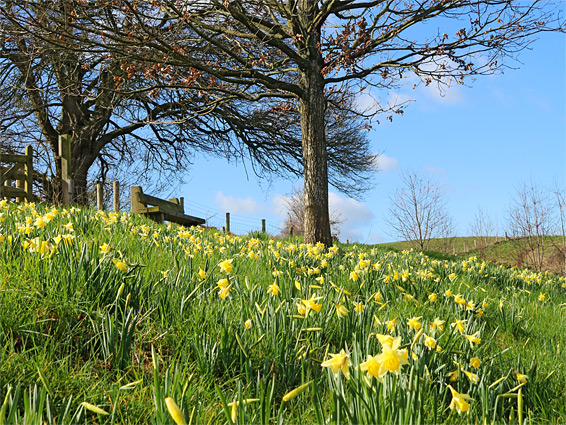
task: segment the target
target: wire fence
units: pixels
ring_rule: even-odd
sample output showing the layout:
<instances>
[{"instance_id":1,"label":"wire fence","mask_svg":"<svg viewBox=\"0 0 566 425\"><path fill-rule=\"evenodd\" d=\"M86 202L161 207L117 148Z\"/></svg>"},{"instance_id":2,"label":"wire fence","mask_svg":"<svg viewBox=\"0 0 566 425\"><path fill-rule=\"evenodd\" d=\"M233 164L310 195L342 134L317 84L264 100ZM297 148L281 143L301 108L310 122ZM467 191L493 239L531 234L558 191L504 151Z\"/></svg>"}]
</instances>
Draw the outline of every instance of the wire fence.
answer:
<instances>
[{"instance_id":1,"label":"wire fence","mask_svg":"<svg viewBox=\"0 0 566 425\"><path fill-rule=\"evenodd\" d=\"M254 232L264 232L270 235L275 236L281 233L280 227L273 223L268 222L264 219L238 214L234 214L191 200L182 198L182 201L184 214L204 219L206 226L216 228L222 231L228 231L233 234L242 235L248 234ZM111 191L104 190L104 186L101 182L96 185L96 204L98 209L104 209L110 207L109 203L109 199L113 199L112 206L112 210L119 210L121 205L120 202L120 186L117 182L113 182ZM166 200L158 200L161 206L169 204ZM129 205L131 201L129 197L126 200Z\"/></svg>"},{"instance_id":2,"label":"wire fence","mask_svg":"<svg viewBox=\"0 0 566 425\"><path fill-rule=\"evenodd\" d=\"M264 226L262 219L258 219L243 215L230 213L228 217L225 211L196 202L185 198L184 203L185 213L191 215L202 218L206 220L206 225L210 227L214 227L220 230L225 230L229 227L230 232L238 235L242 235L257 231L261 232ZM265 233L275 236L282 231L278 226L265 221Z\"/></svg>"}]
</instances>

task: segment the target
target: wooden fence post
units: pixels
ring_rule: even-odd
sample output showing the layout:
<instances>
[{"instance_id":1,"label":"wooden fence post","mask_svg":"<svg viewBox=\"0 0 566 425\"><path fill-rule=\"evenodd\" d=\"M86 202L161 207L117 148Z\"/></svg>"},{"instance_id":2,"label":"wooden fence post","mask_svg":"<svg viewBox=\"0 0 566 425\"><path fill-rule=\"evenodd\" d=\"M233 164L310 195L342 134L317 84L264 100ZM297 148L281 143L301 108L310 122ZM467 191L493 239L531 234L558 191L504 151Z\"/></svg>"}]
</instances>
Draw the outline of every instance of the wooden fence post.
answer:
<instances>
[{"instance_id":1,"label":"wooden fence post","mask_svg":"<svg viewBox=\"0 0 566 425\"><path fill-rule=\"evenodd\" d=\"M100 210L104 210L103 193L103 183L99 181L96 185L96 191L97 209Z\"/></svg>"},{"instance_id":2,"label":"wooden fence post","mask_svg":"<svg viewBox=\"0 0 566 425\"><path fill-rule=\"evenodd\" d=\"M59 135L59 153L61 164L62 191L63 205L69 206L72 200L73 186L71 178L72 169L71 156L71 136L67 134Z\"/></svg>"},{"instance_id":3,"label":"wooden fence post","mask_svg":"<svg viewBox=\"0 0 566 425\"><path fill-rule=\"evenodd\" d=\"M141 186L131 186L131 212L134 213L139 213L140 210L144 208L144 204L140 202L139 201L139 193L143 193L142 190Z\"/></svg>"},{"instance_id":4,"label":"wooden fence post","mask_svg":"<svg viewBox=\"0 0 566 425\"><path fill-rule=\"evenodd\" d=\"M18 179L16 181L16 186L14 186L18 189L24 189L24 180ZM23 202L23 197L18 197L20 196L16 197L16 202L21 203L19 202ZM27 195L26 198L27 200Z\"/></svg>"},{"instance_id":5,"label":"wooden fence post","mask_svg":"<svg viewBox=\"0 0 566 425\"><path fill-rule=\"evenodd\" d=\"M33 147L29 144L25 149L26 161L25 166L25 175L26 177L24 183L24 189L26 193L27 201L32 203L34 199L33 192Z\"/></svg>"},{"instance_id":6,"label":"wooden fence post","mask_svg":"<svg viewBox=\"0 0 566 425\"><path fill-rule=\"evenodd\" d=\"M230 233L230 214L228 211L226 214L226 232L227 234Z\"/></svg>"},{"instance_id":7,"label":"wooden fence post","mask_svg":"<svg viewBox=\"0 0 566 425\"><path fill-rule=\"evenodd\" d=\"M261 221L262 225L262 233L266 233L266 219L262 219Z\"/></svg>"},{"instance_id":8,"label":"wooden fence post","mask_svg":"<svg viewBox=\"0 0 566 425\"><path fill-rule=\"evenodd\" d=\"M119 182L117 181L113 181L113 208L114 212L118 212L120 210L119 193Z\"/></svg>"}]
</instances>

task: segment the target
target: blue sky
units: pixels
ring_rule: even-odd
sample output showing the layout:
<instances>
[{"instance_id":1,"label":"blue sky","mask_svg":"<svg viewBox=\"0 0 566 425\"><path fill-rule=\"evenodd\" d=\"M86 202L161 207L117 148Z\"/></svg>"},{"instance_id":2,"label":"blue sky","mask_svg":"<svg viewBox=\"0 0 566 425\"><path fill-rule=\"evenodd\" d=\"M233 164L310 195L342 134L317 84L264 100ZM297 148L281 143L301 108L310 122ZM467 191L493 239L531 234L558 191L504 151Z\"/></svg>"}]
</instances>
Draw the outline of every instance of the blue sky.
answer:
<instances>
[{"instance_id":1,"label":"blue sky","mask_svg":"<svg viewBox=\"0 0 566 425\"><path fill-rule=\"evenodd\" d=\"M340 231L340 239L365 243L378 243L397 240L396 236L391 234L385 221L390 197L400 183L400 173L404 171L426 173L445 190L448 209L454 221L458 235L466 236L479 206L497 225L499 235L505 231L506 212L511 204L517 186L530 181L542 187L550 187L556 182L566 186L566 37L562 34L543 34L531 47L520 54L519 61L507 63L520 68L506 70L504 74L480 77L475 81L468 80L469 87L451 87L442 97L435 87L420 87L413 91L411 83L400 90L398 96L413 99L403 115L395 117L393 123L381 118L369 135L373 152L382 153L381 170L373 175L375 187L360 200L354 200L330 187L330 208L339 213L343 221ZM240 234L259 227L263 217L267 220L268 232L276 234L285 214L284 197L303 184L300 180L277 180L271 184L257 179L251 170L240 164L229 164L224 160L198 156L185 177L185 184L174 190L174 196L184 196L187 213L207 218L212 225L221 226L227 211L231 213L233 230Z\"/></svg>"}]
</instances>

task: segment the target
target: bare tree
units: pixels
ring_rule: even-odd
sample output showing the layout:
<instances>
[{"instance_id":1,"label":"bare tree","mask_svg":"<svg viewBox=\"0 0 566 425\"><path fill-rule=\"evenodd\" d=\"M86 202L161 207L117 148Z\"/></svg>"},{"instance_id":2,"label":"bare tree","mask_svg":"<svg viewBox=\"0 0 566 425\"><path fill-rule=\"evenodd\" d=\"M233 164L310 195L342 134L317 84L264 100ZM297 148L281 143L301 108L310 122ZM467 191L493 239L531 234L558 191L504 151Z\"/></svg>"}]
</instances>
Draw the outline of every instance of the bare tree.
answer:
<instances>
[{"instance_id":1,"label":"bare tree","mask_svg":"<svg viewBox=\"0 0 566 425\"><path fill-rule=\"evenodd\" d=\"M444 191L427 176L421 176L414 172L407 172L402 174L402 183L390 197L389 215L386 220L391 229L391 234L404 240L413 242L416 247L422 250L428 249L430 240L434 238L444 237L448 234L453 233L453 226L452 221L447 211Z\"/></svg>"},{"instance_id":2,"label":"bare tree","mask_svg":"<svg viewBox=\"0 0 566 425\"><path fill-rule=\"evenodd\" d=\"M304 197L303 190L301 189L294 188L292 193L285 197L287 219L284 220L281 235L285 237L291 235L304 235L305 225L305 216ZM332 234L334 239L337 240L340 233L340 225L343 221L341 218L340 213L336 211L332 211L330 215L330 222Z\"/></svg>"},{"instance_id":3,"label":"bare tree","mask_svg":"<svg viewBox=\"0 0 566 425\"><path fill-rule=\"evenodd\" d=\"M328 204L328 167L327 110L331 95L340 92L372 91L384 94L407 83L411 74L424 84L463 84L470 77L491 74L505 67L505 59L513 58L541 32L563 29L562 17L554 12L561 6L542 0L526 2L519 0L372 0L361 2L350 0L305 0L291 1L267 0L220 0L202 1L155 0L150 1L106 0L97 3L107 5L101 16L91 17L88 25L132 58L139 58L143 52L152 52L157 68L186 69L194 77L206 81L199 88L203 93L233 97L272 106L279 102L282 108L298 110L301 132L305 204L305 240L332 244ZM391 114L404 112L398 105L378 104L368 115L384 112ZM92 2L74 2L73 16L87 15ZM126 20L128 25L115 25Z\"/></svg>"},{"instance_id":4,"label":"bare tree","mask_svg":"<svg viewBox=\"0 0 566 425\"><path fill-rule=\"evenodd\" d=\"M555 202L555 206L557 210L558 219L559 223L558 224L557 229L562 240L562 244L556 243L554 244L561 256L563 261L563 272L566 276L566 187L561 185L557 182L555 182L552 190L554 197Z\"/></svg>"},{"instance_id":5,"label":"bare tree","mask_svg":"<svg viewBox=\"0 0 566 425\"><path fill-rule=\"evenodd\" d=\"M485 259L485 250L489 244L488 237L494 235L495 231L495 226L491 219L487 214L482 207L478 207L473 220L470 226L470 236L477 238L480 242L479 246L481 257Z\"/></svg>"},{"instance_id":6,"label":"bare tree","mask_svg":"<svg viewBox=\"0 0 566 425\"><path fill-rule=\"evenodd\" d=\"M525 263L537 270L542 270L545 258L545 246L547 239L552 233L553 222L552 217L553 212L550 200L545 191L532 182L520 184L517 189L508 214L508 224L509 232L515 240L518 251L518 265L522 265Z\"/></svg>"}]
</instances>

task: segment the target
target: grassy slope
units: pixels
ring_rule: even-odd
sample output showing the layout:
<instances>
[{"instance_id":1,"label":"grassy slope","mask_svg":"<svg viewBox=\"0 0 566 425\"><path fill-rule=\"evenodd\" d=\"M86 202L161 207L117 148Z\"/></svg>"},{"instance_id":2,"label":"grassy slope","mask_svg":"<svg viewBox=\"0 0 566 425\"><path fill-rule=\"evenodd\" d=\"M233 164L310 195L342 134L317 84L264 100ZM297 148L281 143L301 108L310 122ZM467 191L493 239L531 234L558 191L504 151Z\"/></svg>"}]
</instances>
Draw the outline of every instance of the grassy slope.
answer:
<instances>
[{"instance_id":1,"label":"grassy slope","mask_svg":"<svg viewBox=\"0 0 566 425\"><path fill-rule=\"evenodd\" d=\"M362 246L343 246L331 251L285 242L227 236L211 231L156 225L140 217L99 213L84 210L52 211L46 208L8 204L0 207L0 422L49 422L172 423L164 398L174 397L186 419L196 423L231 423L234 412L241 423L287 422L396 422L461 423L463 417L448 408L452 397L447 384L473 397L465 422L515 422L518 414L518 394L521 390L522 416L537 423L565 423L566 365L556 360L565 358L566 295L564 278L505 268L469 259L436 260L414 252L394 252ZM384 350L375 334L399 336L409 363L401 368L399 380L389 373L381 381L370 379L356 367ZM343 348L349 353L351 379L347 381L320 365ZM305 383L310 389L290 402L281 401L284 394ZM218 282L226 278L230 286L226 299L220 296ZM528 383L517 390L515 371L528 375ZM321 308L301 312L309 299ZM409 318L418 318L420 330L408 327ZM435 319L444 320L443 330L430 328ZM472 356L482 359L478 370L469 365ZM230 259L233 270L221 269L220 262ZM481 337L480 343L467 341L464 334ZM426 336L432 337L439 348L426 346ZM226 404L234 400L242 401L236 410ZM95 413L92 404L109 414ZM339 307L347 308L344 316L338 316ZM462 333L454 325L462 319ZM387 393L387 400L374 396Z\"/></svg>"},{"instance_id":2,"label":"grassy slope","mask_svg":"<svg viewBox=\"0 0 566 425\"><path fill-rule=\"evenodd\" d=\"M527 267L531 266L529 259L526 255L527 250L523 245L520 240L508 240L498 237L488 237L484 238L470 237L458 237L449 239L431 239L428 253L432 255L442 254L448 256L452 255L458 258L466 258L472 256L476 256L481 259L492 263L510 266ZM558 274L564 274L564 260L556 246L561 247L563 243L562 237L555 236L547 238L545 251L544 264L542 270ZM401 241L376 245L376 246L398 250L410 249L416 247L412 242Z\"/></svg>"}]
</instances>

